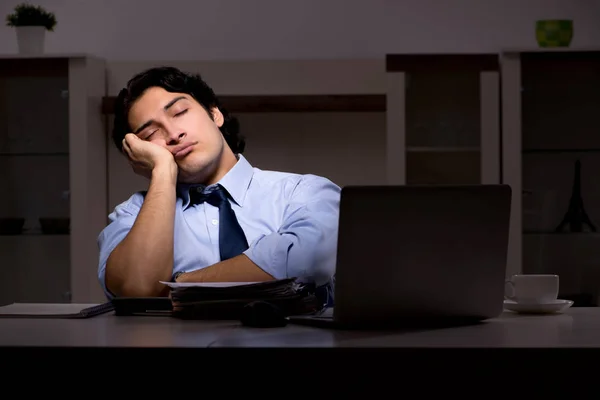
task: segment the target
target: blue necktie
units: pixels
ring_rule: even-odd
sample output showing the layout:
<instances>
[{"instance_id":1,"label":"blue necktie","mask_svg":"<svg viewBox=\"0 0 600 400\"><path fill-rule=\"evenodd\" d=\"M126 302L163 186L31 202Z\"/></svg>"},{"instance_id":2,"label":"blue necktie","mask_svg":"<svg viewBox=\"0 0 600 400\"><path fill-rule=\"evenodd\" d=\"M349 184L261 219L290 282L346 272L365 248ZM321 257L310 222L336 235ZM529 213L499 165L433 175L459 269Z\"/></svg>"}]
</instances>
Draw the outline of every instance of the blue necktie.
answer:
<instances>
[{"instance_id":1,"label":"blue necktie","mask_svg":"<svg viewBox=\"0 0 600 400\"><path fill-rule=\"evenodd\" d=\"M219 208L219 247L221 260L226 260L241 254L249 247L244 233L239 223L228 199L226 191L220 184L215 189L208 193L202 194L192 190L190 194L190 199L192 203L201 203L204 201L214 206Z\"/></svg>"}]
</instances>

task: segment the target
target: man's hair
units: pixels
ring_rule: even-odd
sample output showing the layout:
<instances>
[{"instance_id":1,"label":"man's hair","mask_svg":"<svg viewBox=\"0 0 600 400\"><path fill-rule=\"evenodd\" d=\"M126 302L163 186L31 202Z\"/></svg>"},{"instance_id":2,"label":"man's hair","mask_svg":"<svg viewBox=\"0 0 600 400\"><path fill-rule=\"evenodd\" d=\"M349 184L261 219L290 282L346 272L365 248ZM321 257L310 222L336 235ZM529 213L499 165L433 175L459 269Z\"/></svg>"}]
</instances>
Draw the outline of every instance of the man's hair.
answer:
<instances>
[{"instance_id":1,"label":"man's hair","mask_svg":"<svg viewBox=\"0 0 600 400\"><path fill-rule=\"evenodd\" d=\"M128 115L132 105L146 90L152 87L160 87L170 92L190 94L207 112L212 119L211 109L217 106L225 118L220 130L233 153L243 153L245 146L245 138L239 134L239 121L234 117L229 115L228 111L221 106L217 97L200 75L185 73L174 67L154 67L139 73L129 80L126 87L121 90L116 99L114 110L114 120L112 138L119 151L122 151L122 142L126 134L133 131L128 122Z\"/></svg>"}]
</instances>

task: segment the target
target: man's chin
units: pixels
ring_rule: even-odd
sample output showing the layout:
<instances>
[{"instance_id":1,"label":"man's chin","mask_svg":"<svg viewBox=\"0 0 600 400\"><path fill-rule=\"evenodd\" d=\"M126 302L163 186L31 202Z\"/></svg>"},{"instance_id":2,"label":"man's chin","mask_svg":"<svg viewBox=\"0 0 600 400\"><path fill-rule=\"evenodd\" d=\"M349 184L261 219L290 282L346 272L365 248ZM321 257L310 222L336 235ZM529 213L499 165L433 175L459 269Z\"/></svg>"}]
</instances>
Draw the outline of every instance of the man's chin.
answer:
<instances>
[{"instance_id":1,"label":"man's chin","mask_svg":"<svg viewBox=\"0 0 600 400\"><path fill-rule=\"evenodd\" d=\"M186 184L193 184L202 183L206 178L206 174L202 172L206 171L206 168L197 167L192 169L187 166L186 167L179 166L178 173L178 179L177 177L178 182Z\"/></svg>"},{"instance_id":2,"label":"man's chin","mask_svg":"<svg viewBox=\"0 0 600 400\"><path fill-rule=\"evenodd\" d=\"M182 172L180 168L178 175L177 180L178 183L189 184L195 183L192 175L188 174L190 173Z\"/></svg>"}]
</instances>

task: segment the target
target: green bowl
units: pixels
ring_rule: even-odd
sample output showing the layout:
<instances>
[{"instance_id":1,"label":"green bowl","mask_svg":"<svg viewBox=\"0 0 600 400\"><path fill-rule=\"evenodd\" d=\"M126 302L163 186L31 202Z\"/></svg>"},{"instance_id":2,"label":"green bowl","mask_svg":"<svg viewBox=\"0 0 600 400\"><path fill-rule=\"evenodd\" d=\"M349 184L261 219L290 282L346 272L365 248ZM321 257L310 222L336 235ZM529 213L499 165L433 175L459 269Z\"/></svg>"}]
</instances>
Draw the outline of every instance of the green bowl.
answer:
<instances>
[{"instance_id":1,"label":"green bowl","mask_svg":"<svg viewBox=\"0 0 600 400\"><path fill-rule=\"evenodd\" d=\"M573 35L573 20L538 20L536 23L536 38L537 42L540 47L567 47L570 45Z\"/></svg>"}]
</instances>

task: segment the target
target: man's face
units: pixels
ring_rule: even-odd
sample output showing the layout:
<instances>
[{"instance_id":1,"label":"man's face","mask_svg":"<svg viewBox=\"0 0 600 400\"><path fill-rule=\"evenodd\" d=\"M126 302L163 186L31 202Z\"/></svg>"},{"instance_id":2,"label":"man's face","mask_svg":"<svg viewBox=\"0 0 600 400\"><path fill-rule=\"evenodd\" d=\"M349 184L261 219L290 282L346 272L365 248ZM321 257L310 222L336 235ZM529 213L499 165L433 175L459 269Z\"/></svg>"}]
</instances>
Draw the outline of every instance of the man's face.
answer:
<instances>
[{"instance_id":1,"label":"man's face","mask_svg":"<svg viewBox=\"0 0 600 400\"><path fill-rule=\"evenodd\" d=\"M225 145L225 141L219 129L223 122L223 116L218 109L212 109L212 119L205 109L189 95L184 93L171 93L159 87L152 87L136 100L129 111L128 122L134 133L140 138L166 148L173 153L176 162L179 168L179 182L191 182L204 179L217 168Z\"/></svg>"}]
</instances>

